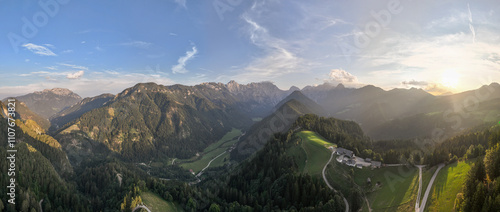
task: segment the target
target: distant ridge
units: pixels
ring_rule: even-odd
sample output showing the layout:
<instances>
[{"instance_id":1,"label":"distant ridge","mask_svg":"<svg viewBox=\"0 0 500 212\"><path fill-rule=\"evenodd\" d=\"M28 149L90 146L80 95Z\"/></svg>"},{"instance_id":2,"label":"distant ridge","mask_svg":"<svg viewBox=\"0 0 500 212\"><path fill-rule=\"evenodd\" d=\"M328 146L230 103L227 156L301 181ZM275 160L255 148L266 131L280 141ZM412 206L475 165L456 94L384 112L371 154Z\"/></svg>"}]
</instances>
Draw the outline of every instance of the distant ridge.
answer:
<instances>
[{"instance_id":1,"label":"distant ridge","mask_svg":"<svg viewBox=\"0 0 500 212\"><path fill-rule=\"evenodd\" d=\"M21 101L26 103L27 107L34 112L45 118L49 118L65 108L77 103L83 99L77 94L68 89L60 88L54 88L52 89L46 89L42 91L36 91L36 92L17 97L16 98Z\"/></svg>"}]
</instances>

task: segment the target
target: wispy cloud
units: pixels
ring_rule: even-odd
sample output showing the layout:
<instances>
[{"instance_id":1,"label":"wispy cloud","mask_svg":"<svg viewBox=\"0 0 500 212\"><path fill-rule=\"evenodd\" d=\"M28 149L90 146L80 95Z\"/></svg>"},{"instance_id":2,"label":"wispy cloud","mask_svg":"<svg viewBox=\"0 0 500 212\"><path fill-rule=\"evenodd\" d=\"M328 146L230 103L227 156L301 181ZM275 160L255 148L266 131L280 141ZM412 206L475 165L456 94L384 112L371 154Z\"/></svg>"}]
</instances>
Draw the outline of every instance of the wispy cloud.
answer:
<instances>
[{"instance_id":1,"label":"wispy cloud","mask_svg":"<svg viewBox=\"0 0 500 212\"><path fill-rule=\"evenodd\" d=\"M186 73L189 71L185 69L185 67L188 61L194 58L198 51L196 47L197 46L193 46L191 51L186 51L186 54L178 59L178 64L172 66L172 73L176 74L177 73Z\"/></svg>"},{"instance_id":2,"label":"wispy cloud","mask_svg":"<svg viewBox=\"0 0 500 212\"><path fill-rule=\"evenodd\" d=\"M175 0L176 3L184 8L187 8L186 4L186 0Z\"/></svg>"},{"instance_id":3,"label":"wispy cloud","mask_svg":"<svg viewBox=\"0 0 500 212\"><path fill-rule=\"evenodd\" d=\"M44 81L38 81L35 83L23 85L10 86L0 85L0 98L4 98L10 96L14 96L23 95L31 92L43 90L49 88L58 87L67 88L84 97L89 97L99 95L103 93L111 93L115 94L124 90L125 88L133 86L140 82L153 82L166 85L174 84L174 81L170 79L155 73L150 74L141 72L142 73L132 73L124 74L120 73L115 75L105 73L98 75L93 72L82 77L77 80L71 79L67 79L67 75L72 73L67 72L63 73L57 73L43 72L47 75L43 75Z\"/></svg>"},{"instance_id":4,"label":"wispy cloud","mask_svg":"<svg viewBox=\"0 0 500 212\"><path fill-rule=\"evenodd\" d=\"M147 48L151 46L153 44L148 42L142 41L130 41L132 42L127 42L121 43L118 45L127 46L139 48Z\"/></svg>"},{"instance_id":5,"label":"wispy cloud","mask_svg":"<svg viewBox=\"0 0 500 212\"><path fill-rule=\"evenodd\" d=\"M53 49L56 47L54 45L50 44L43 44L45 46Z\"/></svg>"},{"instance_id":6,"label":"wispy cloud","mask_svg":"<svg viewBox=\"0 0 500 212\"><path fill-rule=\"evenodd\" d=\"M269 31L264 27L259 24L247 15L241 16L248 25L247 31L248 30L250 41L256 46L264 51L264 56L255 59L246 66L238 77L239 78L245 78L251 80L266 80L284 75L284 74L296 72L300 69L299 67L304 62L302 58L295 56L297 55L290 50L289 51L288 42L270 35Z\"/></svg>"},{"instance_id":7,"label":"wispy cloud","mask_svg":"<svg viewBox=\"0 0 500 212\"><path fill-rule=\"evenodd\" d=\"M57 66L48 66L50 67L45 67L46 69L53 70L57 70Z\"/></svg>"},{"instance_id":8,"label":"wispy cloud","mask_svg":"<svg viewBox=\"0 0 500 212\"><path fill-rule=\"evenodd\" d=\"M56 54L46 47L39 45L38 45L31 43L26 43L21 46L27 49L36 54L43 56L57 56Z\"/></svg>"},{"instance_id":9,"label":"wispy cloud","mask_svg":"<svg viewBox=\"0 0 500 212\"><path fill-rule=\"evenodd\" d=\"M67 67L74 69L83 70L88 70L88 67L71 64L63 63L58 63L59 65Z\"/></svg>"},{"instance_id":10,"label":"wispy cloud","mask_svg":"<svg viewBox=\"0 0 500 212\"><path fill-rule=\"evenodd\" d=\"M467 4L468 10L469 26L471 32L473 37L472 38L473 43L475 43L476 35L476 33L473 25L472 14L471 12L469 3Z\"/></svg>"},{"instance_id":11,"label":"wispy cloud","mask_svg":"<svg viewBox=\"0 0 500 212\"><path fill-rule=\"evenodd\" d=\"M423 86L427 86L429 83L425 81L420 81L413 80L409 81L403 81L402 84L403 85L412 87L410 86L416 86L420 87Z\"/></svg>"}]
</instances>

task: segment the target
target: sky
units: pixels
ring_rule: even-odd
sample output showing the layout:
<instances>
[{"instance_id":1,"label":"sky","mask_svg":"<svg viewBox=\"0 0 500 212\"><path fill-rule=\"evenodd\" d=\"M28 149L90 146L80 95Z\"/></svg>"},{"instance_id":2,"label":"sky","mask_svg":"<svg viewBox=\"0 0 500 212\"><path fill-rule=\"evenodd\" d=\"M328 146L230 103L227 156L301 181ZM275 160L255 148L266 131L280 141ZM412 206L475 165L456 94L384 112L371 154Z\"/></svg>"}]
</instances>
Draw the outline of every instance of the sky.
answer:
<instances>
[{"instance_id":1,"label":"sky","mask_svg":"<svg viewBox=\"0 0 500 212\"><path fill-rule=\"evenodd\" d=\"M343 84L347 87L359 87L370 84L386 89L417 87L436 95L455 93L478 88L500 79L500 5L495 0L475 1L446 0L440 1L382 0L378 1L290 0L103 0L0 0L0 98L20 95L36 91L58 87L70 89L84 97L95 96L104 93L117 93L140 82L154 82L165 85L180 84L193 85L205 82L227 82L234 80L243 84L270 80L282 89L319 85L324 83Z\"/></svg>"}]
</instances>

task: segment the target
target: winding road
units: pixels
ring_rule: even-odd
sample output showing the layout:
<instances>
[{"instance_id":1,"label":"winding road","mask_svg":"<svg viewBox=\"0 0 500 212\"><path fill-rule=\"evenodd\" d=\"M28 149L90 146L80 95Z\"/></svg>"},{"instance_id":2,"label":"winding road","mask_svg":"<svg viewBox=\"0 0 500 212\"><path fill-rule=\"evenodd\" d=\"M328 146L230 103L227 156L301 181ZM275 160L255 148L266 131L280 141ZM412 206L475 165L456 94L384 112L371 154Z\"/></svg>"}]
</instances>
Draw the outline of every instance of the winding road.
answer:
<instances>
[{"instance_id":1,"label":"winding road","mask_svg":"<svg viewBox=\"0 0 500 212\"><path fill-rule=\"evenodd\" d=\"M341 195L346 206L346 212L349 212L349 205L347 200L343 195L343 194L339 192L330 185L327 179L325 174L327 166L328 166L333 158L335 153L335 151L333 151L329 160L325 165L322 171L322 175L324 180L328 187L334 191L335 192L340 194Z\"/></svg>"},{"instance_id":2,"label":"winding road","mask_svg":"<svg viewBox=\"0 0 500 212\"><path fill-rule=\"evenodd\" d=\"M39 202L40 212L43 212L42 204L44 200L45 199L41 199Z\"/></svg>"}]
</instances>

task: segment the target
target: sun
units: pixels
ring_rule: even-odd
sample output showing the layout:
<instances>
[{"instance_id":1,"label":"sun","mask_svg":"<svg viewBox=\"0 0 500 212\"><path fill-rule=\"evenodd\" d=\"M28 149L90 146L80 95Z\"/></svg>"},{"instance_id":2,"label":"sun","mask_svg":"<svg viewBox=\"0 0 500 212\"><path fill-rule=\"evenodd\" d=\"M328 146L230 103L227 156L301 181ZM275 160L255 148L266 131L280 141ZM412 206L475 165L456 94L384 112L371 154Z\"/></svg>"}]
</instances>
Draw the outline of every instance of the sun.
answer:
<instances>
[{"instance_id":1,"label":"sun","mask_svg":"<svg viewBox=\"0 0 500 212\"><path fill-rule=\"evenodd\" d=\"M446 87L452 88L456 88L458 86L459 82L460 76L456 71L452 70L446 70L446 71L442 73L442 85Z\"/></svg>"}]
</instances>

